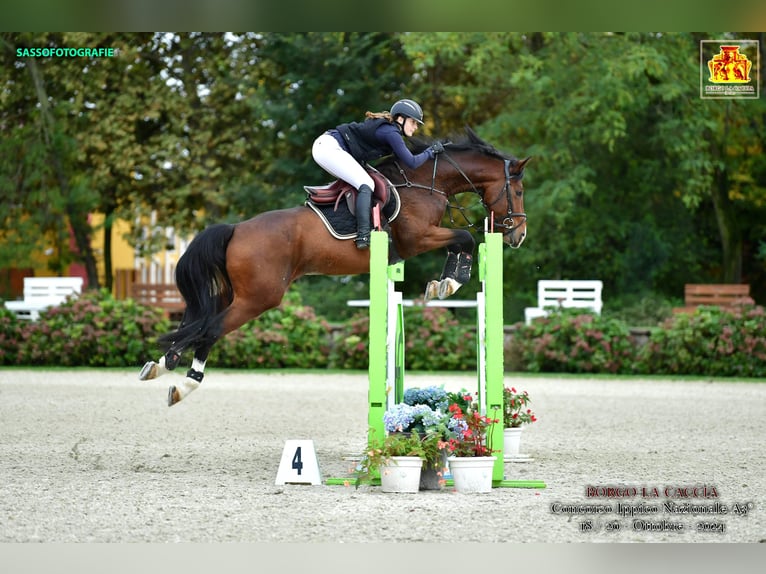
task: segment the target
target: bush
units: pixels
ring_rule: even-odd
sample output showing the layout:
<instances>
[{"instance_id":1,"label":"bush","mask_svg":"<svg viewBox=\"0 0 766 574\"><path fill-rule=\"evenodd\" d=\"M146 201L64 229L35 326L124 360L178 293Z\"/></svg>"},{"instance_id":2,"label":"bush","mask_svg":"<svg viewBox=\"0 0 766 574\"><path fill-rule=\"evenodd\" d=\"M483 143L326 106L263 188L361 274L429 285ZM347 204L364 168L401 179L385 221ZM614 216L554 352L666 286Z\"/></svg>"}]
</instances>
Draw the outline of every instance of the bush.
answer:
<instances>
[{"instance_id":1,"label":"bush","mask_svg":"<svg viewBox=\"0 0 766 574\"><path fill-rule=\"evenodd\" d=\"M462 326L452 315L448 309L441 307L404 307L405 368L424 371L443 370L465 371L476 369L476 337L475 328ZM357 369L367 369L369 357L368 348L369 326L369 315L366 311L358 313L347 323L335 341L331 357L331 365L336 368Z\"/></svg>"},{"instance_id":2,"label":"bush","mask_svg":"<svg viewBox=\"0 0 766 574\"><path fill-rule=\"evenodd\" d=\"M660 294L652 293L645 293L638 295L630 295L617 298L609 303L602 312L603 316L620 320L633 327L655 326L672 316L672 310L674 306L679 306L683 304L683 300L670 300Z\"/></svg>"},{"instance_id":3,"label":"bush","mask_svg":"<svg viewBox=\"0 0 766 574\"><path fill-rule=\"evenodd\" d=\"M4 307L0 307L0 365L8 365L17 364L21 340L20 335L21 323L17 318L15 314Z\"/></svg>"},{"instance_id":4,"label":"bush","mask_svg":"<svg viewBox=\"0 0 766 574\"><path fill-rule=\"evenodd\" d=\"M170 323L159 310L141 306L131 299L115 300L107 290L85 292L75 299L70 299L41 313L39 320L33 322L17 321L17 354L15 362L6 364L59 366L106 366L110 367L139 365L157 352L156 333L170 330Z\"/></svg>"},{"instance_id":5,"label":"bush","mask_svg":"<svg viewBox=\"0 0 766 574\"><path fill-rule=\"evenodd\" d=\"M316 317L313 308L302 305L298 292L289 292L279 307L270 310L219 340L213 347L208 360L219 367L242 368L318 368L327 367L330 348L330 326L324 319Z\"/></svg>"},{"instance_id":6,"label":"bush","mask_svg":"<svg viewBox=\"0 0 766 574\"><path fill-rule=\"evenodd\" d=\"M632 373L636 344L626 324L620 320L607 318L573 309L560 309L543 318L536 319L529 325L519 323L507 349L506 366L513 371L590 373Z\"/></svg>"},{"instance_id":7,"label":"bush","mask_svg":"<svg viewBox=\"0 0 766 574\"><path fill-rule=\"evenodd\" d=\"M741 308L700 307L692 314L677 314L652 331L649 342L638 353L637 368L640 372L658 374L690 374L716 376L766 377L766 313L761 306L746 306Z\"/></svg>"}]
</instances>

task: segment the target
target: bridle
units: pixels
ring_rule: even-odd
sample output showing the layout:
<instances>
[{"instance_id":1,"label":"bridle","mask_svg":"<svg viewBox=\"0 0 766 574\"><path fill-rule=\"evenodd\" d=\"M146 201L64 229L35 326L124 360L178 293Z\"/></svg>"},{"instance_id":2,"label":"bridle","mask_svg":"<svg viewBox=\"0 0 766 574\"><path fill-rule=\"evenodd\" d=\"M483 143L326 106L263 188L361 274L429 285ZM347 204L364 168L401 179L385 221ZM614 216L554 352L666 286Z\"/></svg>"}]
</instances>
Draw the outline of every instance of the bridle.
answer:
<instances>
[{"instance_id":1,"label":"bridle","mask_svg":"<svg viewBox=\"0 0 766 574\"><path fill-rule=\"evenodd\" d=\"M492 213L491 208L505 196L507 211L501 222L492 218L493 231L511 232L526 222L526 212L513 212L511 194L511 181L520 181L524 174L523 170L517 174L511 174L510 170L511 160L503 158L505 182L502 189L490 204L485 199L485 190L478 189L456 161L445 151L434 156L432 179L430 186L420 184L410 181L405 172L396 161L394 163L405 183L395 184L395 188L406 187L412 187L429 190L430 193L437 193L443 195L447 200L447 206L450 210L450 221L453 226L457 226L452 214L453 210L459 211L467 224L462 227L482 230L483 226L472 223L466 215L464 206L456 205L450 202L450 195L436 188L435 184L437 168L440 156L442 157L456 169L470 185L472 191L478 195L486 211ZM518 218L522 219L518 224L513 221Z\"/></svg>"},{"instance_id":2,"label":"bridle","mask_svg":"<svg viewBox=\"0 0 766 574\"><path fill-rule=\"evenodd\" d=\"M505 217L502 222L493 221L493 231L499 228L505 230L505 232L511 232L522 224L526 222L526 212L514 212L512 207L511 188L511 181L522 181L524 173L523 169L517 174L510 174L510 159L504 159L504 167L505 183L502 191L492 203L488 204L485 199L484 194L478 193L487 211L491 213L491 207L501 199L504 194L506 199L507 212ZM518 225L514 223L514 218L521 218L521 222Z\"/></svg>"}]
</instances>

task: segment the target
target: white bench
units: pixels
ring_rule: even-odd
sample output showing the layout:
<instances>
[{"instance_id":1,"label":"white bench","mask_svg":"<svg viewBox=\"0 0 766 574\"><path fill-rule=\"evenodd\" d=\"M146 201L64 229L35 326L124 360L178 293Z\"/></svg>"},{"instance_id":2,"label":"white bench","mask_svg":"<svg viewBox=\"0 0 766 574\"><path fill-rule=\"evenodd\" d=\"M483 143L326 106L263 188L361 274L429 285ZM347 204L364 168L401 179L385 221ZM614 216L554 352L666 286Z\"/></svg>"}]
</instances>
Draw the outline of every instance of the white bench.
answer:
<instances>
[{"instance_id":1,"label":"white bench","mask_svg":"<svg viewBox=\"0 0 766 574\"><path fill-rule=\"evenodd\" d=\"M70 295L78 295L82 292L83 277L25 277L24 282L24 298L20 301L8 301L4 303L5 307L16 314L17 318L28 320L37 320L41 311L64 302Z\"/></svg>"},{"instance_id":2,"label":"white bench","mask_svg":"<svg viewBox=\"0 0 766 574\"><path fill-rule=\"evenodd\" d=\"M538 306L525 308L525 318L526 324L530 324L533 319L547 316L551 307L558 308L577 308L590 309L600 315L603 306L602 295L603 283L599 280L539 280L538 285Z\"/></svg>"}]
</instances>

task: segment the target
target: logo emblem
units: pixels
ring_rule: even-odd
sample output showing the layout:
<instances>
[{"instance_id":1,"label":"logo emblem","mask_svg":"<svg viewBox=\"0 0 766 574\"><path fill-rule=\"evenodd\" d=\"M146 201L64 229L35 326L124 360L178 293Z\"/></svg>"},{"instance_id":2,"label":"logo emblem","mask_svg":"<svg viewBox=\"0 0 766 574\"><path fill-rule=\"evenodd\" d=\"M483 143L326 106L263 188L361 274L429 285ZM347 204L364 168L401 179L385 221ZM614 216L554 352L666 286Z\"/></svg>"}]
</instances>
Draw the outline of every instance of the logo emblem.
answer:
<instances>
[{"instance_id":1,"label":"logo emblem","mask_svg":"<svg viewBox=\"0 0 766 574\"><path fill-rule=\"evenodd\" d=\"M752 62L743 54L739 53L740 45L721 45L719 53L714 56L707 63L710 74L709 81L715 83L746 83L751 81L749 74L752 67Z\"/></svg>"},{"instance_id":2,"label":"logo emblem","mask_svg":"<svg viewBox=\"0 0 766 574\"><path fill-rule=\"evenodd\" d=\"M701 40L700 45L700 98L705 99L759 99L759 79L760 61L759 42L755 40Z\"/></svg>"}]
</instances>

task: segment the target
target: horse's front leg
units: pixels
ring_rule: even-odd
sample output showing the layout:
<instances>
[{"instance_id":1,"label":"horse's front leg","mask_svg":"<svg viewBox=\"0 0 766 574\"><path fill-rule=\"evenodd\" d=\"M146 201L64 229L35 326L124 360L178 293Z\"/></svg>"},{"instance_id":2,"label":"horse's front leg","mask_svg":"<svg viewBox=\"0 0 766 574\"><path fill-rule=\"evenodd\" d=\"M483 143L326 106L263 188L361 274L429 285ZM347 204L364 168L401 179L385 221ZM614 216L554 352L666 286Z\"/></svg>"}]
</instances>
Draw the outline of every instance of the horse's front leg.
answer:
<instances>
[{"instance_id":1,"label":"horse's front leg","mask_svg":"<svg viewBox=\"0 0 766 574\"><path fill-rule=\"evenodd\" d=\"M449 245L447 258L439 281L433 280L426 285L425 300L428 301L436 297L444 299L454 294L459 288L470 280L473 258L474 241L469 232L462 230L456 230L462 233L456 235L460 241Z\"/></svg>"}]
</instances>

